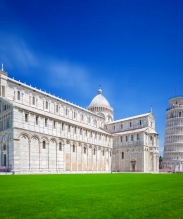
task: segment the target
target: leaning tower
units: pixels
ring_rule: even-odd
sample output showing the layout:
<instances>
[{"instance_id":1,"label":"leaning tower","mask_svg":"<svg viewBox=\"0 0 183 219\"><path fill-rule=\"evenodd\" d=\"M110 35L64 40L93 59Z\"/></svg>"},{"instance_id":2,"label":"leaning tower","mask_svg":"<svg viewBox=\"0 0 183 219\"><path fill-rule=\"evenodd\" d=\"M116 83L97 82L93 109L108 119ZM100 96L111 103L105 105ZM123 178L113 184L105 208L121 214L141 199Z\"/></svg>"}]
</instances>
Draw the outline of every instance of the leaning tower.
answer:
<instances>
[{"instance_id":1,"label":"leaning tower","mask_svg":"<svg viewBox=\"0 0 183 219\"><path fill-rule=\"evenodd\" d=\"M166 112L166 124L165 133L164 146L163 167L165 170L178 171L183 171L183 96L177 96L179 97L174 97L169 99L169 105L170 105Z\"/></svg>"}]
</instances>

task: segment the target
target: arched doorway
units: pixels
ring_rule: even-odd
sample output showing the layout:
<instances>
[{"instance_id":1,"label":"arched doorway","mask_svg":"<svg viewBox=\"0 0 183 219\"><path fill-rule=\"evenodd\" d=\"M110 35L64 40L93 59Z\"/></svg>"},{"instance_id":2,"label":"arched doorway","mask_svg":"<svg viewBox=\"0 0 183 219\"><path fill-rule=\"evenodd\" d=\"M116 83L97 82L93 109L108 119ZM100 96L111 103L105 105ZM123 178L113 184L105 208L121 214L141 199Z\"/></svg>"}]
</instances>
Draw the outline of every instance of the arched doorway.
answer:
<instances>
[{"instance_id":1,"label":"arched doorway","mask_svg":"<svg viewBox=\"0 0 183 219\"><path fill-rule=\"evenodd\" d=\"M6 166L6 154L4 154L3 159L3 166Z\"/></svg>"},{"instance_id":2,"label":"arched doorway","mask_svg":"<svg viewBox=\"0 0 183 219\"><path fill-rule=\"evenodd\" d=\"M5 168L7 165L7 154L6 156L7 148L5 143L3 146L3 160L2 164Z\"/></svg>"}]
</instances>

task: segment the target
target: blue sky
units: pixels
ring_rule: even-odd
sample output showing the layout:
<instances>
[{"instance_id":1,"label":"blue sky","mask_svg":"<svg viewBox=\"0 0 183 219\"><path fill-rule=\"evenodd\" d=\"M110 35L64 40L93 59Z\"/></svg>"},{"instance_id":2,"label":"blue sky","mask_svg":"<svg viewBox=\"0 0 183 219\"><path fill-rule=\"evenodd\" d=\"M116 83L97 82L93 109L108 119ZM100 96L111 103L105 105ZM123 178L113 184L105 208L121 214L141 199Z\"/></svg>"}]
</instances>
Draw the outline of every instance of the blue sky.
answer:
<instances>
[{"instance_id":1,"label":"blue sky","mask_svg":"<svg viewBox=\"0 0 183 219\"><path fill-rule=\"evenodd\" d=\"M91 100L96 94L99 84L103 90L103 94L109 101L114 110L114 117L117 119L149 112L152 105L155 118L157 131L160 135L160 152L163 149L166 107L168 107L168 99L174 96L175 86L177 95L183 95L183 17L182 13L183 1L171 0L148 0L120 0L80 1L62 0L58 1L20 0L0 0L0 7L1 11L0 24L0 62L4 63L5 69L11 77L56 95L84 107L88 106Z\"/></svg>"}]
</instances>

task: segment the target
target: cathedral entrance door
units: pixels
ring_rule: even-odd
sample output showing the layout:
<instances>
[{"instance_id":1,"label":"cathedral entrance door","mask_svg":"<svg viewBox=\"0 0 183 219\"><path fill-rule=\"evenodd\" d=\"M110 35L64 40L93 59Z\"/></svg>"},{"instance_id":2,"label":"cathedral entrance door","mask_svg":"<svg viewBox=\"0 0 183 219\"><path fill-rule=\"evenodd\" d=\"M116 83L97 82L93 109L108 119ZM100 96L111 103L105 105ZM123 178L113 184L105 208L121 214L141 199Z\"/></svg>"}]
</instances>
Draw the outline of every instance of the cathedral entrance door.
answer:
<instances>
[{"instance_id":1,"label":"cathedral entrance door","mask_svg":"<svg viewBox=\"0 0 183 219\"><path fill-rule=\"evenodd\" d=\"M132 160L131 161L131 167L133 172L135 172L135 170L136 160L134 159Z\"/></svg>"},{"instance_id":2,"label":"cathedral entrance door","mask_svg":"<svg viewBox=\"0 0 183 219\"><path fill-rule=\"evenodd\" d=\"M135 164L132 164L132 170L134 173L135 169Z\"/></svg>"}]
</instances>

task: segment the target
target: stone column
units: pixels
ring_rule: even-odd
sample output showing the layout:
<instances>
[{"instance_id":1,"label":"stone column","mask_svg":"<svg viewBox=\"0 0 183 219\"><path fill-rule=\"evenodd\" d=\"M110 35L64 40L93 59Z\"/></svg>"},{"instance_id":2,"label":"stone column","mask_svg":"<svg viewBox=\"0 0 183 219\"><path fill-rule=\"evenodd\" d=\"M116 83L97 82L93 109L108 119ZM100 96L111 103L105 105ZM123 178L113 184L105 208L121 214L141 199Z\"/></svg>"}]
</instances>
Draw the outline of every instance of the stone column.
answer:
<instances>
[{"instance_id":1,"label":"stone column","mask_svg":"<svg viewBox=\"0 0 183 219\"><path fill-rule=\"evenodd\" d=\"M100 147L100 170L102 173L102 155L101 151L102 149Z\"/></svg>"},{"instance_id":2,"label":"stone column","mask_svg":"<svg viewBox=\"0 0 183 219\"><path fill-rule=\"evenodd\" d=\"M78 142L76 145L76 170L78 173Z\"/></svg>"},{"instance_id":3,"label":"stone column","mask_svg":"<svg viewBox=\"0 0 183 219\"><path fill-rule=\"evenodd\" d=\"M118 149L118 171L120 171L120 157L121 153Z\"/></svg>"},{"instance_id":4,"label":"stone column","mask_svg":"<svg viewBox=\"0 0 183 219\"><path fill-rule=\"evenodd\" d=\"M10 156L9 147L9 141L7 141L7 165L9 169L9 154Z\"/></svg>"},{"instance_id":5,"label":"stone column","mask_svg":"<svg viewBox=\"0 0 183 219\"><path fill-rule=\"evenodd\" d=\"M31 141L30 140L28 141L29 147L29 171L31 171Z\"/></svg>"},{"instance_id":6,"label":"stone column","mask_svg":"<svg viewBox=\"0 0 183 219\"><path fill-rule=\"evenodd\" d=\"M65 159L66 161L65 156L65 148L66 142L64 140L63 145L63 168L65 172L66 170L66 164Z\"/></svg>"},{"instance_id":7,"label":"stone column","mask_svg":"<svg viewBox=\"0 0 183 219\"><path fill-rule=\"evenodd\" d=\"M151 166L153 166L152 170L154 173L155 169L155 155L153 151L152 156L153 160L152 158L153 165Z\"/></svg>"},{"instance_id":8,"label":"stone column","mask_svg":"<svg viewBox=\"0 0 183 219\"><path fill-rule=\"evenodd\" d=\"M2 157L2 144L0 147L0 166L3 166L2 161L3 160Z\"/></svg>"},{"instance_id":9,"label":"stone column","mask_svg":"<svg viewBox=\"0 0 183 219\"><path fill-rule=\"evenodd\" d=\"M89 157L88 155L89 151L89 146L87 144L87 171L88 173L88 169Z\"/></svg>"},{"instance_id":10,"label":"stone column","mask_svg":"<svg viewBox=\"0 0 183 219\"><path fill-rule=\"evenodd\" d=\"M96 170L98 173L98 147L96 145Z\"/></svg>"},{"instance_id":11,"label":"stone column","mask_svg":"<svg viewBox=\"0 0 183 219\"><path fill-rule=\"evenodd\" d=\"M13 160L12 171L13 173L18 172L20 172L20 143L19 139L15 139L15 138L11 141L13 141Z\"/></svg>"},{"instance_id":12,"label":"stone column","mask_svg":"<svg viewBox=\"0 0 183 219\"><path fill-rule=\"evenodd\" d=\"M110 152L108 147L108 171L110 171Z\"/></svg>"},{"instance_id":13,"label":"stone column","mask_svg":"<svg viewBox=\"0 0 183 219\"><path fill-rule=\"evenodd\" d=\"M40 139L39 141L39 172L40 170L40 161L41 163L40 158L40 145L41 147L40 143Z\"/></svg>"},{"instance_id":14,"label":"stone column","mask_svg":"<svg viewBox=\"0 0 183 219\"><path fill-rule=\"evenodd\" d=\"M58 162L57 164L58 160L57 157L58 159L58 153L57 155L58 151L58 142L56 142L56 171L58 171Z\"/></svg>"},{"instance_id":15,"label":"stone column","mask_svg":"<svg viewBox=\"0 0 183 219\"><path fill-rule=\"evenodd\" d=\"M81 161L82 173L83 171L83 152L84 148L82 143L81 146Z\"/></svg>"},{"instance_id":16,"label":"stone column","mask_svg":"<svg viewBox=\"0 0 183 219\"><path fill-rule=\"evenodd\" d=\"M70 142L70 170L72 173L72 142Z\"/></svg>"},{"instance_id":17,"label":"stone column","mask_svg":"<svg viewBox=\"0 0 183 219\"><path fill-rule=\"evenodd\" d=\"M46 145L48 148L48 171L50 171L49 166L49 142L45 144L48 144Z\"/></svg>"},{"instance_id":18,"label":"stone column","mask_svg":"<svg viewBox=\"0 0 183 219\"><path fill-rule=\"evenodd\" d=\"M91 163L92 167L91 171L93 172L93 155L94 157L93 149L94 151L93 146L91 146L91 151L92 149L91 156Z\"/></svg>"}]
</instances>

